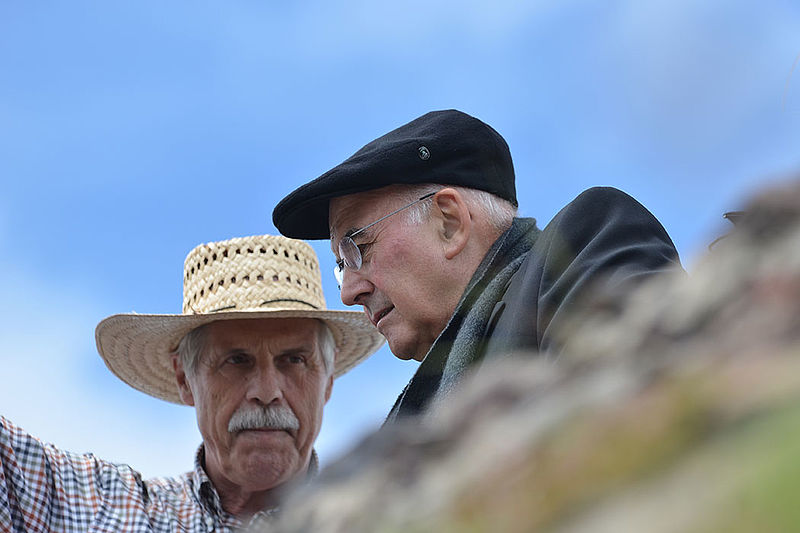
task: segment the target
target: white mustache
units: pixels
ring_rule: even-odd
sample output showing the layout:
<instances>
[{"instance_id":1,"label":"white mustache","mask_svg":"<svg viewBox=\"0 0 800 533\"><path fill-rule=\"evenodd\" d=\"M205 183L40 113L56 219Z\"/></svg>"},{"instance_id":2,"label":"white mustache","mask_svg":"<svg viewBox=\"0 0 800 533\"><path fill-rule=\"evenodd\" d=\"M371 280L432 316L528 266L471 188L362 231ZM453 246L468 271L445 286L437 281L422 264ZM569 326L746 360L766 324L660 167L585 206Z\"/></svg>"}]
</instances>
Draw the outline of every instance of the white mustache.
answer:
<instances>
[{"instance_id":1,"label":"white mustache","mask_svg":"<svg viewBox=\"0 0 800 533\"><path fill-rule=\"evenodd\" d=\"M299 429L299 420L290 408L284 406L272 405L274 406L257 407L253 408L243 407L238 409L232 416L229 422L228 429L229 433L234 433L245 430L256 429L266 429L289 430L295 431Z\"/></svg>"}]
</instances>

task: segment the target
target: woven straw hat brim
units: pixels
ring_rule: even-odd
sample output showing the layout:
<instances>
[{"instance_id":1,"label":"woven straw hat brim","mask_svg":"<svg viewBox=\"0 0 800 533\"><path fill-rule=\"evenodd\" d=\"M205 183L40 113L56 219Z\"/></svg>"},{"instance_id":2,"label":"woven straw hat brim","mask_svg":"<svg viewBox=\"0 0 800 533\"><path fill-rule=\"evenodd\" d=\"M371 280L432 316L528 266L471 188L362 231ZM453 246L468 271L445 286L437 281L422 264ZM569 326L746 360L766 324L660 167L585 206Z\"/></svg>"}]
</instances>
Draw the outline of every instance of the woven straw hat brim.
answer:
<instances>
[{"instance_id":1,"label":"woven straw hat brim","mask_svg":"<svg viewBox=\"0 0 800 533\"><path fill-rule=\"evenodd\" d=\"M95 333L97 347L108 368L118 377L133 387L149 395L174 403L183 404L180 398L170 355L184 336L193 329L210 322L222 320L267 318L311 318L323 320L331 330L338 350L334 370L334 377L342 375L378 349L385 339L367 319L363 312L327 310L272 309L267 311L234 311L192 315L173 315L119 314L108 317L98 324Z\"/></svg>"}]
</instances>

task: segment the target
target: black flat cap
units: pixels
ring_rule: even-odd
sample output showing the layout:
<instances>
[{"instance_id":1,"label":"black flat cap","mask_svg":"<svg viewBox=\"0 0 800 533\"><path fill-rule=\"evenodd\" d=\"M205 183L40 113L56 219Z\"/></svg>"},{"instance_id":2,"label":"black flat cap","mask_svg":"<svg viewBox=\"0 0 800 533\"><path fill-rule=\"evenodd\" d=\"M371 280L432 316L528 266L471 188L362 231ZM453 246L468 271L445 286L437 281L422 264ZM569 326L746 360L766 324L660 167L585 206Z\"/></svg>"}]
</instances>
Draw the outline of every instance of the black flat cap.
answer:
<instances>
[{"instance_id":1,"label":"black flat cap","mask_svg":"<svg viewBox=\"0 0 800 533\"><path fill-rule=\"evenodd\" d=\"M304 239L329 239L328 205L331 198L352 194L396 184L436 183L461 186L490 192L517 205L512 161L508 145L499 133L481 121L455 109L428 113L370 142L342 163L316 179L298 188L278 203L273 212L273 224L285 236Z\"/></svg>"}]
</instances>

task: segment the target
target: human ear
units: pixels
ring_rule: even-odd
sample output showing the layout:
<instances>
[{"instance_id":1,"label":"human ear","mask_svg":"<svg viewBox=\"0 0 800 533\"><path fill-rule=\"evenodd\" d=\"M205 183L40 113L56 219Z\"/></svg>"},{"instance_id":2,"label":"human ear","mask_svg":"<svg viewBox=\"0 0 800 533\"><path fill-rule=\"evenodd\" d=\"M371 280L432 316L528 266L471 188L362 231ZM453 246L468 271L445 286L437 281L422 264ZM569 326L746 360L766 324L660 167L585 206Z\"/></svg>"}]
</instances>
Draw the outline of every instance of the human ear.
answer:
<instances>
[{"instance_id":1,"label":"human ear","mask_svg":"<svg viewBox=\"0 0 800 533\"><path fill-rule=\"evenodd\" d=\"M171 354L173 368L174 370L179 392L180 397L184 404L191 406L194 406L194 401L192 391L182 364L181 359L176 352Z\"/></svg>"},{"instance_id":2,"label":"human ear","mask_svg":"<svg viewBox=\"0 0 800 533\"><path fill-rule=\"evenodd\" d=\"M458 255L467 245L472 231L472 219L465 199L460 192L452 188L443 188L433 198L434 214L438 217L440 225L440 234L444 243L445 258L451 259Z\"/></svg>"}]
</instances>

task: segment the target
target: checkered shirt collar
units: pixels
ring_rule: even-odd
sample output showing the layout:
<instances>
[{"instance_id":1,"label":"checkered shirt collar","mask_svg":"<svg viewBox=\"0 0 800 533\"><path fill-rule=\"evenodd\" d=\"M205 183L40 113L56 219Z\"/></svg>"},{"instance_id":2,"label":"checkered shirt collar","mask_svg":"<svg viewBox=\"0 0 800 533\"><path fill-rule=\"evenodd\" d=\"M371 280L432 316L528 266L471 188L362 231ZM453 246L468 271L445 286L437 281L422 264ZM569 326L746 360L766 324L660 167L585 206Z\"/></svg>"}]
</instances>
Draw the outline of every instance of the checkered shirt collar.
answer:
<instances>
[{"instance_id":1,"label":"checkered shirt collar","mask_svg":"<svg viewBox=\"0 0 800 533\"><path fill-rule=\"evenodd\" d=\"M239 522L234 516L225 511L221 504L219 495L204 468L205 458L204 444L200 444L195 455L194 469L191 475L192 481L191 486L193 494L205 511L223 521ZM309 482L317 476L319 469L319 463L316 451L312 449L312 453L306 475L305 483ZM251 523L261 518L267 518L277 513L278 507L259 511L251 520Z\"/></svg>"}]
</instances>

